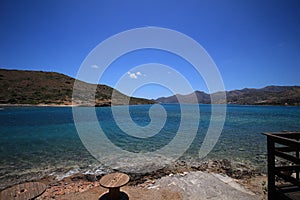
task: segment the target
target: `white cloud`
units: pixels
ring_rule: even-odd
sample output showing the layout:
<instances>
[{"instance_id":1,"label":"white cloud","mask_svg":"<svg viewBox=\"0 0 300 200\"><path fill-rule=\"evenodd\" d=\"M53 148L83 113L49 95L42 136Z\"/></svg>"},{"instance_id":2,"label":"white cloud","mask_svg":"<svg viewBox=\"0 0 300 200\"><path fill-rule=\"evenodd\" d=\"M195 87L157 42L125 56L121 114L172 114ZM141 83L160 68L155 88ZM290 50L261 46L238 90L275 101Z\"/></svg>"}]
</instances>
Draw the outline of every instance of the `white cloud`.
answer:
<instances>
[{"instance_id":1,"label":"white cloud","mask_svg":"<svg viewBox=\"0 0 300 200\"><path fill-rule=\"evenodd\" d=\"M98 69L99 67L100 66L93 64L95 65L91 65L91 68Z\"/></svg>"},{"instance_id":2,"label":"white cloud","mask_svg":"<svg viewBox=\"0 0 300 200\"><path fill-rule=\"evenodd\" d=\"M129 77L133 79L137 79L137 75L135 73L131 73L130 72Z\"/></svg>"},{"instance_id":3,"label":"white cloud","mask_svg":"<svg viewBox=\"0 0 300 200\"><path fill-rule=\"evenodd\" d=\"M141 72L137 72L136 75L141 76L142 75Z\"/></svg>"},{"instance_id":4,"label":"white cloud","mask_svg":"<svg viewBox=\"0 0 300 200\"><path fill-rule=\"evenodd\" d=\"M139 78L137 77L139 76L143 76L141 75L145 76L147 75L140 73L142 72L135 72L137 73L131 72L130 71L126 73L128 74L130 78L135 79Z\"/></svg>"}]
</instances>

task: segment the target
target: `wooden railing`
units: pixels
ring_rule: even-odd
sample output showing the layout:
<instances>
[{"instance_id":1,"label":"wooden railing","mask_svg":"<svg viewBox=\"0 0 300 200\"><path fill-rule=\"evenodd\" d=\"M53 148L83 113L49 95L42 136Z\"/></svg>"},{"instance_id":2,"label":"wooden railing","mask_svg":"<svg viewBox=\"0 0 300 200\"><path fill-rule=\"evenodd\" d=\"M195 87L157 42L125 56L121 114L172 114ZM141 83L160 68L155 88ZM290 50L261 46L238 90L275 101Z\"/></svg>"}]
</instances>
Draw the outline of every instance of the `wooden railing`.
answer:
<instances>
[{"instance_id":1,"label":"wooden railing","mask_svg":"<svg viewBox=\"0 0 300 200\"><path fill-rule=\"evenodd\" d=\"M262 133L267 136L268 163L268 200L276 200L278 199L283 200L300 199L300 182L299 178L300 166L300 160L299 156L300 146L300 132L280 132L276 133Z\"/></svg>"}]
</instances>

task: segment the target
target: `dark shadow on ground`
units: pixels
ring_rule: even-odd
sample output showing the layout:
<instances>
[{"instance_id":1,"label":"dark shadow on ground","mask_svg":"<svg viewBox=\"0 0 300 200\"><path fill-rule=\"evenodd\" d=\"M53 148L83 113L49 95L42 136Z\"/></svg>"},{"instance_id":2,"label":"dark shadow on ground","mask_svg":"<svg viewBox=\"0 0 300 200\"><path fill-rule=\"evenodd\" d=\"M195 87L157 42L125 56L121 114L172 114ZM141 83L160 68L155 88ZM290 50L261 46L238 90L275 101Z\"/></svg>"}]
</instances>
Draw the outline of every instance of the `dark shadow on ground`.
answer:
<instances>
[{"instance_id":1,"label":"dark shadow on ground","mask_svg":"<svg viewBox=\"0 0 300 200\"><path fill-rule=\"evenodd\" d=\"M129 200L129 199L128 195L124 192L120 192L120 198L119 196L118 200ZM104 193L106 194L101 195L99 199L100 200L110 200L108 193Z\"/></svg>"}]
</instances>

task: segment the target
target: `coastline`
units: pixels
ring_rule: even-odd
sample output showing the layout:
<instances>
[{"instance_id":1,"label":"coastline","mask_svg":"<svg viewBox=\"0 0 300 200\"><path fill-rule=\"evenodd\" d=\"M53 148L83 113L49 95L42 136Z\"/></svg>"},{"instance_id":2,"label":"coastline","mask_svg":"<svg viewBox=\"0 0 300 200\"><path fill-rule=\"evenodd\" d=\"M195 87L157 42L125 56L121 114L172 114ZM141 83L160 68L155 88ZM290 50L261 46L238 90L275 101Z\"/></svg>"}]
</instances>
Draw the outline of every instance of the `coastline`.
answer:
<instances>
[{"instance_id":1,"label":"coastline","mask_svg":"<svg viewBox=\"0 0 300 200\"><path fill-rule=\"evenodd\" d=\"M210 160L206 161L189 163L185 161L178 161L166 167L155 171L142 174L131 173L127 173L130 177L130 181L125 190L135 193L143 192L160 187L157 184L164 179L171 179L179 182L182 177L190 176L191 177L197 176L202 173L203 175L216 177L220 179L218 182L224 182L230 185L229 182L233 184L238 184L237 188L241 187L244 190L259 196L263 198L266 194L264 187L266 180L266 175L262 174L259 170L242 163L232 163L225 159L220 160ZM115 170L99 174L76 173L58 180L56 176L50 174L38 179L29 180L32 181L38 181L48 185L46 192L37 199L66 199L71 198L70 196L74 195L78 197L82 195L90 195L96 193L97 194L106 192L106 190L100 187L99 182L102 176L108 173L115 172ZM169 195L181 196L184 195L180 189L174 191L169 188L164 188ZM29 181L28 179L23 181L20 181L20 183ZM158 192L155 189L154 192ZM165 184L160 184L161 186Z\"/></svg>"},{"instance_id":2,"label":"coastline","mask_svg":"<svg viewBox=\"0 0 300 200\"><path fill-rule=\"evenodd\" d=\"M0 108L11 107L109 107L113 106L109 103L97 104L72 104L72 101L71 103L63 104L56 104L52 103L46 104L0 104ZM151 104L130 104L130 106L139 105L153 105ZM112 105L115 106L121 106L124 104L118 104L116 105Z\"/></svg>"},{"instance_id":3,"label":"coastline","mask_svg":"<svg viewBox=\"0 0 300 200\"><path fill-rule=\"evenodd\" d=\"M2 110L6 107L63 107L86 107L111 107L112 105L110 104L102 104L96 105L76 104L71 104L73 103L67 104L56 104L50 103L52 104L0 104L0 110ZM300 107L300 103L299 105L282 105L264 104L237 104L227 103L226 106L249 106L270 107L274 107L272 106L281 107ZM225 105L223 104L198 104L201 105ZM131 106L138 105L142 105L140 104L133 104L129 106ZM123 106L121 105L113 105L115 106ZM169 104L176 104L174 103L166 103ZM155 104L159 104L161 103L157 103Z\"/></svg>"},{"instance_id":4,"label":"coastline","mask_svg":"<svg viewBox=\"0 0 300 200\"><path fill-rule=\"evenodd\" d=\"M81 105L65 104L0 104L0 107L4 107L2 108L7 107L77 107Z\"/></svg>"},{"instance_id":5,"label":"coastline","mask_svg":"<svg viewBox=\"0 0 300 200\"><path fill-rule=\"evenodd\" d=\"M250 180L255 179L259 180L265 178L263 174L250 167L245 164L244 159L239 160L242 162L237 165L229 162L230 164L224 159L222 161L218 160L205 162L201 164L197 163L187 163L181 162L175 163L173 169L165 168L161 171L152 172L146 175L136 174L131 174L133 178L129 185L131 187L136 187L143 188L147 186L152 187L152 182L156 182L163 177L186 176L192 172L205 172L210 174L213 173L228 176L240 182L245 183L245 187L250 187L248 185ZM18 183L37 180L44 181L49 185L49 194L57 194L57 196L72 194L83 193L91 189L100 188L96 184L103 175L97 175L81 173L76 174L66 177L62 180L57 180L57 177L49 174L43 178L36 178L34 173L26 175L28 179L23 179L23 177L19 177ZM211 159L217 159L228 158L229 160L229 154L239 159L239 155L236 152L243 154L252 148L246 145L240 148L236 146L227 146L227 155L223 156L223 148L220 147L215 153L220 156ZM266 158L266 151L254 151L253 158L258 161L264 161ZM5 175L5 171L3 170L2 182L9 182L10 177ZM236 138L229 134L228 136L230 144L234 144L231 139ZM257 185L261 191L262 189L263 181L260 181ZM64 133L63 128L61 131L57 131L59 134ZM237 150L231 152L229 148ZM52 130L47 128L45 132ZM252 121L256 121L255 117ZM48 124L48 120L46 120L46 124ZM57 130L55 126L53 130ZM68 126L65 130L69 130ZM222 143L225 145L229 143ZM181 172L178 168L182 169ZM232 122L236 122L234 119Z\"/></svg>"},{"instance_id":6,"label":"coastline","mask_svg":"<svg viewBox=\"0 0 300 200\"><path fill-rule=\"evenodd\" d=\"M163 192L169 195L164 199L170 199L170 195L175 199L182 199L184 195L187 195L182 189L174 187L166 187L161 181L169 179L173 182L175 181L180 182L182 178L190 176L188 179L195 178L200 173L206 176L218 177L213 185L207 183L207 187L214 187L218 184L225 183L232 187L232 191L237 189L245 193L251 194L255 198L262 199L266 198L266 189L264 185L267 179L265 175L240 163L238 165L232 166L228 160L224 159L222 160L212 160L205 162L190 165L186 162L180 161L171 166L152 172L144 174L128 174L131 179L128 185L124 187L123 191L128 192L134 196L136 195L140 197L146 194L146 197L140 199L153 199L151 198L147 198L147 192L153 195L153 194ZM92 195L99 195L108 191L100 186L99 181L103 175L82 174L78 173L58 181L52 176L45 177L39 181L41 181L49 186L47 190L39 199L61 199L76 198L81 199L81 196L87 196L92 199ZM183 188L185 191L187 188Z\"/></svg>"}]
</instances>

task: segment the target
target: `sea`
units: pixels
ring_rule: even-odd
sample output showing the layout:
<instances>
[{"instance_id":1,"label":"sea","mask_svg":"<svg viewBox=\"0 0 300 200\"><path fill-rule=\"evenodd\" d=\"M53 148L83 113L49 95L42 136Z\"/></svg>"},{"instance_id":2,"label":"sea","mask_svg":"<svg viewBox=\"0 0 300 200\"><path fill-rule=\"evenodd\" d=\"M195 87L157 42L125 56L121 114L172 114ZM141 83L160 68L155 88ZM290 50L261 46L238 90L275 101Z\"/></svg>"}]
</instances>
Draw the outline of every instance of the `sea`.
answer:
<instances>
[{"instance_id":1,"label":"sea","mask_svg":"<svg viewBox=\"0 0 300 200\"><path fill-rule=\"evenodd\" d=\"M82 115L80 119L75 120L73 107L2 107L0 113L0 187L5 187L11 180L32 179L48 175L52 175L62 178L77 173L83 173L100 174L119 167L121 171L125 165L128 171L133 170L137 167L147 169L143 164L147 163L147 166L155 166L159 163L180 160L197 161L227 159L233 162L241 162L256 167L265 173L267 164L266 136L261 133L266 132L293 131L300 131L300 107L292 106L260 106L238 105L226 105L225 120L220 133L215 140L212 150L204 157L199 157L199 151L210 126L212 118L212 105L184 105L190 115L183 117L182 105L176 104L161 104L159 110L164 109L163 114L155 115L155 111L151 111L152 105L117 106L113 108L109 107L77 107ZM159 159L151 157L155 152L159 152ZM197 117L193 110L199 110L201 114ZM171 151L167 153L161 153L163 148ZM122 128L117 122L115 112L119 121L121 121ZM176 156L171 155L174 149ZM184 123L185 128L180 127Z\"/></svg>"}]
</instances>

